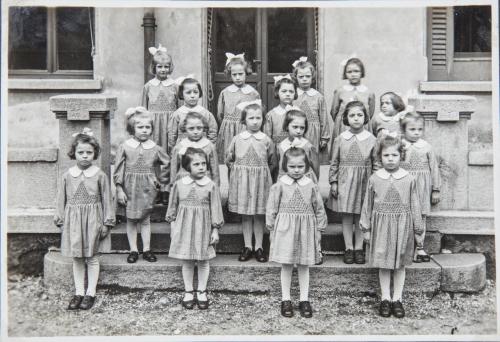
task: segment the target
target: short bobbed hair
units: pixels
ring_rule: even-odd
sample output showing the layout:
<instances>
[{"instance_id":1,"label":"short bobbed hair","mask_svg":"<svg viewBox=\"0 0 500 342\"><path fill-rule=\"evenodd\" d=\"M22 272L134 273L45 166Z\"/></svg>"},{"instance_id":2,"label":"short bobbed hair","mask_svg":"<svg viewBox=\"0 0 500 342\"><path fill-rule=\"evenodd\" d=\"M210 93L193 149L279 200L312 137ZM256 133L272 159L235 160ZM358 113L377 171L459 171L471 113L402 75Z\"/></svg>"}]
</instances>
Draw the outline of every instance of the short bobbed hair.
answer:
<instances>
[{"instance_id":1,"label":"short bobbed hair","mask_svg":"<svg viewBox=\"0 0 500 342\"><path fill-rule=\"evenodd\" d=\"M207 164L207 169L208 167L208 158L206 154L203 149L199 148L188 147L185 152L181 159L181 164L182 168L189 172L191 172L191 170L190 165L192 160L195 155L201 155L205 160Z\"/></svg>"},{"instance_id":2,"label":"short bobbed hair","mask_svg":"<svg viewBox=\"0 0 500 342\"><path fill-rule=\"evenodd\" d=\"M307 173L310 169L310 162L304 149L303 149L299 147L291 147L283 154L282 168L284 172L288 172L288 160L293 157L298 157L302 156L304 159L304 163L305 161L306 168L305 172Z\"/></svg>"},{"instance_id":3,"label":"short bobbed hair","mask_svg":"<svg viewBox=\"0 0 500 342\"><path fill-rule=\"evenodd\" d=\"M88 144L92 146L94 150L94 155L93 160L97 160L100 154L101 149L99 144L96 138L92 136L82 133L78 133L73 139L71 144L70 149L67 154L70 159L74 160L76 159L75 155L76 149L78 144Z\"/></svg>"},{"instance_id":4,"label":"short bobbed hair","mask_svg":"<svg viewBox=\"0 0 500 342\"><path fill-rule=\"evenodd\" d=\"M404 102L402 98L400 96L393 92L386 92L380 96L380 104L381 102L383 97L388 95L394 108L396 112L400 112L404 110L405 110L406 107Z\"/></svg>"},{"instance_id":5,"label":"short bobbed hair","mask_svg":"<svg viewBox=\"0 0 500 342\"><path fill-rule=\"evenodd\" d=\"M391 146L396 146L400 154L400 159L401 161L405 160L405 156L406 156L404 147L403 143L399 134L395 137L394 136L383 133L377 139L377 147L376 154L379 161L381 162L381 156L383 149L384 149Z\"/></svg>"},{"instance_id":6,"label":"short bobbed hair","mask_svg":"<svg viewBox=\"0 0 500 342\"><path fill-rule=\"evenodd\" d=\"M199 97L202 98L203 94L202 88L201 85L198 80L197 80L193 78L185 78L179 87L178 93L178 97L180 100L184 100L183 93L184 89L187 84L196 84L198 88L199 92Z\"/></svg>"},{"instance_id":7,"label":"short bobbed hair","mask_svg":"<svg viewBox=\"0 0 500 342\"><path fill-rule=\"evenodd\" d=\"M343 113L342 114L342 121L345 126L349 126L348 117L349 110L353 108L360 108L364 114L364 124L368 123L370 119L366 108L362 101L350 101L346 106Z\"/></svg>"},{"instance_id":8,"label":"short bobbed hair","mask_svg":"<svg viewBox=\"0 0 500 342\"><path fill-rule=\"evenodd\" d=\"M274 97L275 99L279 99L279 91L281 87L281 85L286 84L292 84L295 92L294 99L297 99L298 97L297 88L297 84L295 80L286 78L282 78L274 84Z\"/></svg>"},{"instance_id":9,"label":"short bobbed hair","mask_svg":"<svg viewBox=\"0 0 500 342\"><path fill-rule=\"evenodd\" d=\"M230 61L225 67L224 72L228 78L229 77L231 76L231 68L236 65L242 65L246 75L248 76L252 73L252 69L251 67L244 58L239 57L235 57L230 60Z\"/></svg>"},{"instance_id":10,"label":"short bobbed hair","mask_svg":"<svg viewBox=\"0 0 500 342\"><path fill-rule=\"evenodd\" d=\"M201 114L197 112L188 112L185 117L181 122L179 129L181 132L186 133L186 125L188 120L191 119L199 119L202 123L204 127L204 132L208 132L208 122L205 117Z\"/></svg>"},{"instance_id":11,"label":"short bobbed hair","mask_svg":"<svg viewBox=\"0 0 500 342\"><path fill-rule=\"evenodd\" d=\"M296 80L297 80L297 74L299 69L303 69L308 68L311 70L312 78L314 80L316 76L316 70L314 66L311 62L307 61L299 61L299 62L296 67L294 67L293 71L293 75Z\"/></svg>"},{"instance_id":12,"label":"short bobbed hair","mask_svg":"<svg viewBox=\"0 0 500 342\"><path fill-rule=\"evenodd\" d=\"M246 122L246 117L249 110L260 110L262 114L262 124L264 124L264 117L263 110L262 106L256 103L252 103L245 107L241 112L241 114L240 123L245 124Z\"/></svg>"},{"instance_id":13,"label":"short bobbed hair","mask_svg":"<svg viewBox=\"0 0 500 342\"><path fill-rule=\"evenodd\" d=\"M126 128L127 132L131 135L135 135L135 125L137 120L140 119L145 119L149 121L151 125L152 129L153 132L154 130L154 119L152 115L146 108L142 107L136 107L134 113L128 116L126 120Z\"/></svg>"},{"instance_id":14,"label":"short bobbed hair","mask_svg":"<svg viewBox=\"0 0 500 342\"><path fill-rule=\"evenodd\" d=\"M291 122L296 118L303 118L305 123L305 127L304 134L307 133L308 129L308 120L306 114L300 110L294 109L293 109L286 112L285 118L283 122L282 129L284 132L288 132L288 127Z\"/></svg>"},{"instance_id":15,"label":"short bobbed hair","mask_svg":"<svg viewBox=\"0 0 500 342\"><path fill-rule=\"evenodd\" d=\"M364 65L360 59L355 57L348 59L343 69L342 79L347 79L347 75L346 74L347 68L350 64L354 64L358 66L360 68L361 74L361 78L364 78L365 76L365 69Z\"/></svg>"},{"instance_id":16,"label":"short bobbed hair","mask_svg":"<svg viewBox=\"0 0 500 342\"><path fill-rule=\"evenodd\" d=\"M400 123L401 131L404 134L405 131L408 123L411 122L418 122L418 121L422 122L423 125L424 123L424 119L419 113L413 112L407 112L409 113L405 113L400 119Z\"/></svg>"},{"instance_id":17,"label":"short bobbed hair","mask_svg":"<svg viewBox=\"0 0 500 342\"><path fill-rule=\"evenodd\" d=\"M168 54L164 52L160 51L155 54L151 60L151 62L148 70L150 74L155 75L156 75L156 66L159 64L165 64L170 63L170 74L172 73L174 69L174 65L172 57Z\"/></svg>"}]
</instances>

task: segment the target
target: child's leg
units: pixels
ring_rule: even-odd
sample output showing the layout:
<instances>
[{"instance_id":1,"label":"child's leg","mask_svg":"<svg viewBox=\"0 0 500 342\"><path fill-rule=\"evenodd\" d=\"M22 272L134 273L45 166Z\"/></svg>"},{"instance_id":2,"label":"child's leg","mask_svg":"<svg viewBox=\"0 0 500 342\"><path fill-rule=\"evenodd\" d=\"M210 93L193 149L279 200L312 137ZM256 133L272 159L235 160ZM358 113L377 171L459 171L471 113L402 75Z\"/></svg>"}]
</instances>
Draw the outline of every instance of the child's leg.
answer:
<instances>
[{"instance_id":1,"label":"child's leg","mask_svg":"<svg viewBox=\"0 0 500 342\"><path fill-rule=\"evenodd\" d=\"M401 301L402 298L402 294L405 280L405 268L404 266L402 267L394 270L394 276L393 274L394 280L394 288L393 301Z\"/></svg>"},{"instance_id":2,"label":"child's leg","mask_svg":"<svg viewBox=\"0 0 500 342\"><path fill-rule=\"evenodd\" d=\"M264 230L264 216L262 215L255 215L253 218L253 232L255 236L255 250L262 249Z\"/></svg>"},{"instance_id":3,"label":"child's leg","mask_svg":"<svg viewBox=\"0 0 500 342\"><path fill-rule=\"evenodd\" d=\"M292 300L291 299L290 291L291 287L291 281L293 268L293 264L282 264L281 273L281 277L282 297L282 301Z\"/></svg>"},{"instance_id":4,"label":"child's leg","mask_svg":"<svg viewBox=\"0 0 500 342\"><path fill-rule=\"evenodd\" d=\"M193 284L194 272L195 262L192 260L183 260L182 265L182 274L186 292L193 292ZM191 294L191 301L193 297L192 293Z\"/></svg>"},{"instance_id":5,"label":"child's leg","mask_svg":"<svg viewBox=\"0 0 500 342\"><path fill-rule=\"evenodd\" d=\"M150 218L149 214L148 216L144 218L139 222L140 226L141 237L143 245L143 252L150 251L151 230Z\"/></svg>"},{"instance_id":6,"label":"child's leg","mask_svg":"<svg viewBox=\"0 0 500 342\"><path fill-rule=\"evenodd\" d=\"M136 220L132 220L128 219L127 222L127 236L129 244L130 251L133 252L138 252L137 243L137 226L138 222Z\"/></svg>"},{"instance_id":7,"label":"child's leg","mask_svg":"<svg viewBox=\"0 0 500 342\"><path fill-rule=\"evenodd\" d=\"M253 220L252 216L246 215L242 215L242 226L244 241L245 247L250 248L248 249L252 250L252 240L253 224Z\"/></svg>"},{"instance_id":8,"label":"child's leg","mask_svg":"<svg viewBox=\"0 0 500 342\"><path fill-rule=\"evenodd\" d=\"M416 253L418 255L427 256L427 254L424 248L424 244L426 229L426 215L422 215L422 223L423 233L420 235L416 235L416 239L415 240L417 247L421 247L419 248L417 248Z\"/></svg>"},{"instance_id":9,"label":"child's leg","mask_svg":"<svg viewBox=\"0 0 500 342\"><path fill-rule=\"evenodd\" d=\"M75 295L80 296L84 296L85 292L84 286L85 272L85 260L84 258L80 258L74 257L73 260L73 273L75 285Z\"/></svg>"},{"instance_id":10,"label":"child's leg","mask_svg":"<svg viewBox=\"0 0 500 342\"><path fill-rule=\"evenodd\" d=\"M90 257L86 258L87 267L88 281L88 285L86 293L87 296L92 296L93 298L96 294L96 288L98 280L100 267L99 260L97 256L92 256L94 257Z\"/></svg>"},{"instance_id":11,"label":"child's leg","mask_svg":"<svg viewBox=\"0 0 500 342\"><path fill-rule=\"evenodd\" d=\"M391 301L390 290L391 270L387 269L379 269L379 278L381 289L381 293L382 301L386 300Z\"/></svg>"},{"instance_id":12,"label":"child's leg","mask_svg":"<svg viewBox=\"0 0 500 342\"><path fill-rule=\"evenodd\" d=\"M342 216L342 224L343 234L345 245L346 250L353 250L353 215L351 214L343 213Z\"/></svg>"},{"instance_id":13,"label":"child's leg","mask_svg":"<svg viewBox=\"0 0 500 342\"><path fill-rule=\"evenodd\" d=\"M210 261L207 260L203 261L198 261L198 291L204 291L206 290L209 274L209 262Z\"/></svg>"},{"instance_id":14,"label":"child's leg","mask_svg":"<svg viewBox=\"0 0 500 342\"><path fill-rule=\"evenodd\" d=\"M354 230L355 244L354 249L357 250L361 250L363 247L363 234L361 230L359 225L360 215L358 214L353 214L354 226Z\"/></svg>"},{"instance_id":15,"label":"child's leg","mask_svg":"<svg viewBox=\"0 0 500 342\"><path fill-rule=\"evenodd\" d=\"M305 265L297 265L298 269L298 273L300 292L300 301L308 301L309 285L309 266Z\"/></svg>"}]
</instances>

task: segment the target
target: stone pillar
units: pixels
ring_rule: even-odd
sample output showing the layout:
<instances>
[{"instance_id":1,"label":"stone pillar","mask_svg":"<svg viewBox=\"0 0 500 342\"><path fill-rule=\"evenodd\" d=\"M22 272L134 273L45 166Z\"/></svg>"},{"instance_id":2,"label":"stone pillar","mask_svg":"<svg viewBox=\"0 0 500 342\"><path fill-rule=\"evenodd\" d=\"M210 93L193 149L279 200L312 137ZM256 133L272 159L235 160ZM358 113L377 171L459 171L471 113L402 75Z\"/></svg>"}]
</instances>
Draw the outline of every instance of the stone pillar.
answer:
<instances>
[{"instance_id":1,"label":"stone pillar","mask_svg":"<svg viewBox=\"0 0 500 342\"><path fill-rule=\"evenodd\" d=\"M106 174L110 175L110 122L117 107L117 98L113 96L109 96L97 94L66 94L51 97L49 101L50 105L50 110L54 112L59 122L59 145L58 168L58 180L68 168L75 164L67 155L73 139L72 134L80 132L86 127L90 128L99 142L101 149L101 154L94 164L101 168Z\"/></svg>"},{"instance_id":2,"label":"stone pillar","mask_svg":"<svg viewBox=\"0 0 500 342\"><path fill-rule=\"evenodd\" d=\"M154 8L145 8L144 11L143 22L142 26L144 29L144 83L147 83L154 76L149 73L149 68L152 58L152 56L149 51L149 47L155 46L155 30L157 26L155 22Z\"/></svg>"},{"instance_id":3,"label":"stone pillar","mask_svg":"<svg viewBox=\"0 0 500 342\"><path fill-rule=\"evenodd\" d=\"M430 143L437 155L442 182L441 195L441 200L436 209L447 210L461 210L468 209L468 121L475 109L476 100L473 96L453 95L429 95L421 94L409 98L408 103L414 107L416 112L423 116L425 123L424 139Z\"/></svg>"}]
</instances>

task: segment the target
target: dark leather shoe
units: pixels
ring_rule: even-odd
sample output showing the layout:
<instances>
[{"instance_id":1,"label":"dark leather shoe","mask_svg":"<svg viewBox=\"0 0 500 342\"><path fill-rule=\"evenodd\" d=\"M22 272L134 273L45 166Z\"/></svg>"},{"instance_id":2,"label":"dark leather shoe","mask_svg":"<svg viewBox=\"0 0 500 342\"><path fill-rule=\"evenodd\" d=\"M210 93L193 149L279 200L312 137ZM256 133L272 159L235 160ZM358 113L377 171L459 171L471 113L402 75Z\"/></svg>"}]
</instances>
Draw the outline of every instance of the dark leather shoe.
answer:
<instances>
[{"instance_id":1,"label":"dark leather shoe","mask_svg":"<svg viewBox=\"0 0 500 342\"><path fill-rule=\"evenodd\" d=\"M135 251L134 251L130 252L130 253L127 258L127 262L130 263L134 263L138 260L139 256L139 253Z\"/></svg>"},{"instance_id":2,"label":"dark leather shoe","mask_svg":"<svg viewBox=\"0 0 500 342\"><path fill-rule=\"evenodd\" d=\"M161 203L166 206L168 206L169 198L169 193L165 191L166 192L161 192Z\"/></svg>"},{"instance_id":3,"label":"dark leather shoe","mask_svg":"<svg viewBox=\"0 0 500 342\"><path fill-rule=\"evenodd\" d=\"M307 318L311 318L312 316L312 308L309 301L302 301L300 302L299 303L299 308L301 316Z\"/></svg>"},{"instance_id":4,"label":"dark leather shoe","mask_svg":"<svg viewBox=\"0 0 500 342\"><path fill-rule=\"evenodd\" d=\"M266 256L265 256L262 248L260 248L255 251L255 257L257 261L262 263L267 262L267 260Z\"/></svg>"},{"instance_id":5,"label":"dark leather shoe","mask_svg":"<svg viewBox=\"0 0 500 342\"><path fill-rule=\"evenodd\" d=\"M353 264L354 262L354 255L353 250L349 249L347 251L346 249L343 260L345 264Z\"/></svg>"},{"instance_id":6,"label":"dark leather shoe","mask_svg":"<svg viewBox=\"0 0 500 342\"><path fill-rule=\"evenodd\" d=\"M293 317L293 306L290 300L285 300L287 301L282 301L281 306L281 312L282 316L287 317Z\"/></svg>"},{"instance_id":7,"label":"dark leather shoe","mask_svg":"<svg viewBox=\"0 0 500 342\"><path fill-rule=\"evenodd\" d=\"M197 305L200 310L204 310L208 309L209 305L209 303L208 299L204 301L200 301L197 295ZM198 293L198 295L204 293L206 294L207 293L206 289L205 291L197 291Z\"/></svg>"},{"instance_id":8,"label":"dark leather shoe","mask_svg":"<svg viewBox=\"0 0 500 342\"><path fill-rule=\"evenodd\" d=\"M356 264L365 264L365 258L364 251L362 250L355 250L354 253L354 260Z\"/></svg>"},{"instance_id":9,"label":"dark leather shoe","mask_svg":"<svg viewBox=\"0 0 500 342\"><path fill-rule=\"evenodd\" d=\"M82 302L83 296L78 295L74 295L71 300L67 308L69 310L75 310L79 309L80 303Z\"/></svg>"},{"instance_id":10,"label":"dark leather shoe","mask_svg":"<svg viewBox=\"0 0 500 342\"><path fill-rule=\"evenodd\" d=\"M147 251L143 253L143 259L148 261L149 262L156 262L157 260L156 256L151 251Z\"/></svg>"},{"instance_id":11,"label":"dark leather shoe","mask_svg":"<svg viewBox=\"0 0 500 342\"><path fill-rule=\"evenodd\" d=\"M402 318L405 316L405 312L402 304L400 301L396 301L392 303L392 314L397 318Z\"/></svg>"},{"instance_id":12,"label":"dark leather shoe","mask_svg":"<svg viewBox=\"0 0 500 342\"><path fill-rule=\"evenodd\" d=\"M194 307L194 295L192 300L184 301L184 298L181 302L183 307L187 309L193 309ZM189 293L193 294L194 291L185 291L185 293Z\"/></svg>"},{"instance_id":13,"label":"dark leather shoe","mask_svg":"<svg viewBox=\"0 0 500 342\"><path fill-rule=\"evenodd\" d=\"M242 250L238 260L241 261L247 261L251 258L252 254L252 250L250 248L246 247L245 246Z\"/></svg>"},{"instance_id":14,"label":"dark leather shoe","mask_svg":"<svg viewBox=\"0 0 500 342\"><path fill-rule=\"evenodd\" d=\"M391 304L389 300L383 300L380 305L379 310L379 312L380 316L385 317L390 317L391 313Z\"/></svg>"},{"instance_id":15,"label":"dark leather shoe","mask_svg":"<svg viewBox=\"0 0 500 342\"><path fill-rule=\"evenodd\" d=\"M88 310L92 308L94 304L95 300L95 296L86 296L88 295L84 296L82 301L80 304L79 308L83 310Z\"/></svg>"}]
</instances>

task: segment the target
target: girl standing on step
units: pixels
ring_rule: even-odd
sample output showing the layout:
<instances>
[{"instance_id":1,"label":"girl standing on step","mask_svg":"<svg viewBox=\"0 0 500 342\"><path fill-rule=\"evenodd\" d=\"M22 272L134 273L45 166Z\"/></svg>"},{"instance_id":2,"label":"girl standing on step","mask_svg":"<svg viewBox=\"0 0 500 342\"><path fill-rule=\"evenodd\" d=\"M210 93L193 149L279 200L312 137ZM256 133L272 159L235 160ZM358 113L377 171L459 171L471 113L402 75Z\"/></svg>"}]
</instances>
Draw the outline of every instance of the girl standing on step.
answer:
<instances>
[{"instance_id":1,"label":"girl standing on step","mask_svg":"<svg viewBox=\"0 0 500 342\"><path fill-rule=\"evenodd\" d=\"M380 112L374 115L371 120L371 128L374 135L378 137L380 133L400 132L400 118L404 115L405 105L402 98L394 92L387 92L380 96Z\"/></svg>"},{"instance_id":2,"label":"girl standing on step","mask_svg":"<svg viewBox=\"0 0 500 342\"><path fill-rule=\"evenodd\" d=\"M251 73L251 69L244 57L244 53L236 55L230 53L226 53L227 60L226 61L225 74L231 78L232 84L221 91L218 100L217 113L217 117L220 127L216 145L220 163L224 163L224 157L233 137L240 133L244 128L241 122L241 110L237 105L241 102L246 102L260 99L259 93L251 86L246 83L246 76Z\"/></svg>"},{"instance_id":3,"label":"girl standing on step","mask_svg":"<svg viewBox=\"0 0 500 342\"><path fill-rule=\"evenodd\" d=\"M363 250L363 237L359 225L359 220L367 184L373 168L376 157L374 151L376 139L371 133L364 128L369 119L367 111L363 103L359 101L354 101L347 104L342 115L343 124L350 129L341 133L334 141L331 152L332 156L329 174L329 181L331 189L327 203L327 207L333 211L340 213L342 220L342 227L345 245L344 263L349 264L355 263L360 264L365 264L365 256Z\"/></svg>"},{"instance_id":4,"label":"girl standing on step","mask_svg":"<svg viewBox=\"0 0 500 342\"><path fill-rule=\"evenodd\" d=\"M107 175L96 166L91 164L98 158L100 151L100 146L90 129L86 128L80 133L74 134L74 138L68 155L71 159L76 160L76 164L63 174L58 190L54 223L62 230L61 243L61 255L73 258L73 273L76 291L68 306L68 310L90 309L94 304L99 273L99 260L97 256L99 252L110 250L111 246L109 231L115 224L115 217L110 188ZM84 289L86 267L87 265L87 290Z\"/></svg>"},{"instance_id":5,"label":"girl standing on step","mask_svg":"<svg viewBox=\"0 0 500 342\"><path fill-rule=\"evenodd\" d=\"M379 309L379 314L384 317L389 317L391 314L398 318L404 317L405 313L401 301L405 278L405 266L412 264L414 244L415 239L420 240L423 232L422 215L416 180L408 172L400 167L400 161L404 154L403 144L395 132L379 137L377 153L383 167L374 173L369 179L360 220L360 224L366 242L370 244L369 253L369 266L379 268L379 276L382 300ZM393 296L390 295L391 283L393 277Z\"/></svg>"},{"instance_id":6,"label":"girl standing on step","mask_svg":"<svg viewBox=\"0 0 500 342\"><path fill-rule=\"evenodd\" d=\"M416 180L422 211L423 234L419 237L422 241L417 241L417 245L415 251L414 262L429 262L430 258L423 246L426 228L426 216L431 212L431 204L437 204L440 200L440 188L441 182L438 164L436 157L430 144L422 139L424 128L424 119L417 113L411 112L404 115L401 119L401 130L404 136L403 142L405 145L405 159L401 163L401 167L409 172Z\"/></svg>"},{"instance_id":7,"label":"girl standing on step","mask_svg":"<svg viewBox=\"0 0 500 342\"><path fill-rule=\"evenodd\" d=\"M150 218L158 188L167 188L170 160L164 149L150 139L154 126L152 115L144 107L128 108L125 114L127 119L127 131L132 137L120 145L116 153L114 179L116 187L116 194L118 203L126 207L127 227L127 235L130 248L130 253L127 259L128 263L135 263L138 259L137 234L140 230L143 246L143 258L150 262L156 262L156 257L150 249L151 230ZM162 172L157 179L156 171L162 166Z\"/></svg>"},{"instance_id":8,"label":"girl standing on step","mask_svg":"<svg viewBox=\"0 0 500 342\"><path fill-rule=\"evenodd\" d=\"M308 298L309 286L309 266L314 265L318 260L319 254L317 248L322 233L327 227L327 218L323 205L323 201L317 184L304 175L310 170L310 164L303 148L292 147L284 153L282 167L286 174L280 177L277 183L272 186L267 204L266 219L266 226L270 231L270 239L271 243L269 260L282 264L281 273L282 300L281 307L281 314L286 317L293 317L293 307L290 296L291 279L294 264L297 264L298 270L300 293L299 311L302 317L312 317L312 309Z\"/></svg>"},{"instance_id":9,"label":"girl standing on step","mask_svg":"<svg viewBox=\"0 0 500 342\"><path fill-rule=\"evenodd\" d=\"M272 183L271 173L275 160L275 146L269 137L261 131L263 116L260 100L242 104L241 123L246 126L246 130L235 136L232 140L226 154L226 162L229 172L229 185L228 210L242 216L242 226L245 245L239 257L239 261L248 261L252 255L252 232L255 236L255 256L258 262L266 262L267 260L263 250L264 218L266 211L266 203Z\"/></svg>"},{"instance_id":10,"label":"girl standing on step","mask_svg":"<svg viewBox=\"0 0 500 342\"><path fill-rule=\"evenodd\" d=\"M181 158L182 168L186 170L188 174L174 183L170 196L168 209L166 215L166 221L171 223L171 241L169 253L170 257L183 260L182 267L182 272L185 288L185 293L181 304L187 309L192 309L196 301L198 309L207 309L209 305L206 288L209 275L209 260L215 257L214 245L219 242L219 230L224 223L218 186L207 176L208 157L201 148L188 147ZM196 262L198 269L198 284L196 299L193 294L193 285L194 269Z\"/></svg>"}]
</instances>

